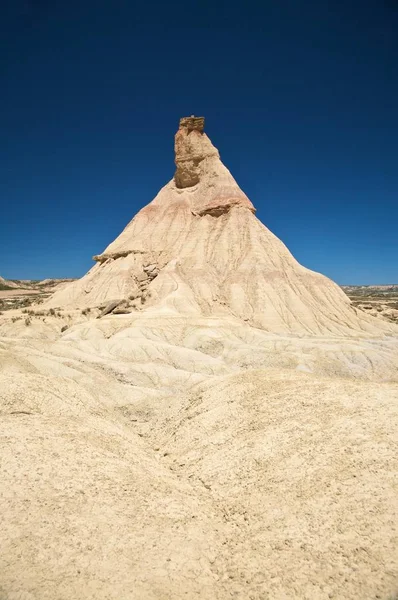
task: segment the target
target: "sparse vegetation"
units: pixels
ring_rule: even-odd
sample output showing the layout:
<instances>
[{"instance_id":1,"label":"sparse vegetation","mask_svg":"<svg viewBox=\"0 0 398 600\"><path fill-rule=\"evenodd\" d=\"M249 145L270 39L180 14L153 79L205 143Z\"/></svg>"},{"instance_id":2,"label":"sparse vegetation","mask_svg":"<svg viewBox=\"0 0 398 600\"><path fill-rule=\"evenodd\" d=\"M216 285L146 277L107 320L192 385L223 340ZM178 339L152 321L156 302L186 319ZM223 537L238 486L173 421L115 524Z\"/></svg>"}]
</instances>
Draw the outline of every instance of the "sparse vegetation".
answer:
<instances>
[{"instance_id":1,"label":"sparse vegetation","mask_svg":"<svg viewBox=\"0 0 398 600\"><path fill-rule=\"evenodd\" d=\"M4 292L0 299L0 310L5 311L19 309L24 309L32 305L39 305L46 301L49 296L53 293L56 286L60 283L73 280L61 280L29 281L11 280L7 282L0 281L0 293ZM11 282L17 284L17 288L7 284ZM55 311L60 310L56 306Z\"/></svg>"},{"instance_id":2,"label":"sparse vegetation","mask_svg":"<svg viewBox=\"0 0 398 600\"><path fill-rule=\"evenodd\" d=\"M30 297L13 296L0 299L0 306L3 310L7 310L23 308L31 305L35 301L35 297L30 296Z\"/></svg>"},{"instance_id":3,"label":"sparse vegetation","mask_svg":"<svg viewBox=\"0 0 398 600\"><path fill-rule=\"evenodd\" d=\"M354 307L376 317L385 319L394 322L398 322L398 285L387 285L383 286L342 286L342 288L350 299Z\"/></svg>"},{"instance_id":4,"label":"sparse vegetation","mask_svg":"<svg viewBox=\"0 0 398 600\"><path fill-rule=\"evenodd\" d=\"M87 315L91 312L91 308L87 307L89 308L82 309L81 314L86 316Z\"/></svg>"}]
</instances>

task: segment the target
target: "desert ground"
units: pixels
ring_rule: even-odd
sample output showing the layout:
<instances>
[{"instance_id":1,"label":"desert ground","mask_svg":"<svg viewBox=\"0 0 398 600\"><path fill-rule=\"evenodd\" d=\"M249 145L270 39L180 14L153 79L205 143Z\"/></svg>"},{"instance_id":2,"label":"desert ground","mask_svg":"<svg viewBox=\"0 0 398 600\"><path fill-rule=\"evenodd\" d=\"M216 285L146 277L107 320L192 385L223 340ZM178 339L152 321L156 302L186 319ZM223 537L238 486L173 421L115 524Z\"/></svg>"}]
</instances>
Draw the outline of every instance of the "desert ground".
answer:
<instances>
[{"instance_id":1,"label":"desert ground","mask_svg":"<svg viewBox=\"0 0 398 600\"><path fill-rule=\"evenodd\" d=\"M396 322L396 286L389 289L344 287L344 291L330 280L299 265L282 242L257 220L254 208L221 161L218 152L203 131L203 120L182 119L176 138L176 173L151 204L142 209L104 252L94 256L95 265L81 280L28 283L0 291L1 531L0 600L174 600L178 599L323 600L392 600L398 598L398 326Z\"/></svg>"},{"instance_id":2,"label":"desert ground","mask_svg":"<svg viewBox=\"0 0 398 600\"><path fill-rule=\"evenodd\" d=\"M342 288L351 300L353 305L367 312L374 317L385 319L398 324L398 284L394 285L342 286Z\"/></svg>"}]
</instances>

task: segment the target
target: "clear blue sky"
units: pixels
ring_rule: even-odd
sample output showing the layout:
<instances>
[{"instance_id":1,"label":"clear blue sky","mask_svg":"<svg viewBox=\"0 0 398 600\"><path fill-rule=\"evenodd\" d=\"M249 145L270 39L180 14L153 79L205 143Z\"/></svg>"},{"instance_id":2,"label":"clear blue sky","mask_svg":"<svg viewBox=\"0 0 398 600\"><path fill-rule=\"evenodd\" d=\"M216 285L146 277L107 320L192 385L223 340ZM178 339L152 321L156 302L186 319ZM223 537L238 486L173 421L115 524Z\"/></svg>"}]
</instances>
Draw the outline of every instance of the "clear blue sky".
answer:
<instances>
[{"instance_id":1,"label":"clear blue sky","mask_svg":"<svg viewBox=\"0 0 398 600\"><path fill-rule=\"evenodd\" d=\"M226 164L258 210L258 217L284 241L300 262L343 283L398 283L398 2L394 0L353 1L297 0L136 2L132 0L2 0L0 11L0 202L0 275L12 278L78 277L91 267L91 256L100 252L173 175L173 138L180 116L194 114L206 116L206 130Z\"/></svg>"}]
</instances>

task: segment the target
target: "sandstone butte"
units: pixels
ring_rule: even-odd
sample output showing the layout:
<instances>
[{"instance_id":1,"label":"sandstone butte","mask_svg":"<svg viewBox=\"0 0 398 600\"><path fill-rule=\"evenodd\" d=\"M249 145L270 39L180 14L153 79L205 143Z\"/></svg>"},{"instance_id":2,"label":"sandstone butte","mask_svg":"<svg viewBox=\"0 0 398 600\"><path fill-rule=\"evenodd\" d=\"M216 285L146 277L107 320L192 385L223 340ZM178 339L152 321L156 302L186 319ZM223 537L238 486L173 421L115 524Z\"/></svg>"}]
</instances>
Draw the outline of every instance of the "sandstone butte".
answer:
<instances>
[{"instance_id":1,"label":"sandstone butte","mask_svg":"<svg viewBox=\"0 0 398 600\"><path fill-rule=\"evenodd\" d=\"M390 330L388 325L372 319L352 307L349 300L340 287L327 278L300 265L282 242L255 217L255 208L221 161L219 153L203 131L204 119L186 118L181 120L175 139L175 155L176 171L172 180L163 187L153 201L140 210L119 236L100 254L94 257L97 264L84 277L53 296L50 305L65 307L94 307L107 302L134 297L148 308L162 309L173 314L216 316L231 315L265 331L311 334L328 332L341 333L351 330L372 332Z\"/></svg>"},{"instance_id":2,"label":"sandstone butte","mask_svg":"<svg viewBox=\"0 0 398 600\"><path fill-rule=\"evenodd\" d=\"M331 280L298 264L285 245L255 217L255 208L220 159L219 153L204 132L203 117L182 118L175 139L175 174L154 199L136 215L116 240L94 258L96 264L80 281L62 284L46 304L31 307L30 314L12 309L0 316L0 511L0 600L209 600L246 599L365 600L398 598L397 522L398 327L353 307L344 292Z\"/></svg>"}]
</instances>

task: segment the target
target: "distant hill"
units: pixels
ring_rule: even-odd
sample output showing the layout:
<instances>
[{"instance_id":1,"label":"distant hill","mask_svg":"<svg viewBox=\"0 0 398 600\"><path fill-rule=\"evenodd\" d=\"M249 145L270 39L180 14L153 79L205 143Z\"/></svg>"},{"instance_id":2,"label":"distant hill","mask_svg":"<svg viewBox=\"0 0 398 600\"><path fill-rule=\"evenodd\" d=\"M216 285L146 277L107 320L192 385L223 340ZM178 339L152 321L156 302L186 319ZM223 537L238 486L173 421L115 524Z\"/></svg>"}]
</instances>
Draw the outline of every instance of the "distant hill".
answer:
<instances>
[{"instance_id":1,"label":"distant hill","mask_svg":"<svg viewBox=\"0 0 398 600\"><path fill-rule=\"evenodd\" d=\"M19 287L18 285L13 282L7 280L0 276L0 290L8 290L13 289Z\"/></svg>"}]
</instances>

